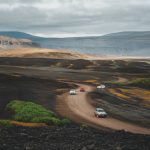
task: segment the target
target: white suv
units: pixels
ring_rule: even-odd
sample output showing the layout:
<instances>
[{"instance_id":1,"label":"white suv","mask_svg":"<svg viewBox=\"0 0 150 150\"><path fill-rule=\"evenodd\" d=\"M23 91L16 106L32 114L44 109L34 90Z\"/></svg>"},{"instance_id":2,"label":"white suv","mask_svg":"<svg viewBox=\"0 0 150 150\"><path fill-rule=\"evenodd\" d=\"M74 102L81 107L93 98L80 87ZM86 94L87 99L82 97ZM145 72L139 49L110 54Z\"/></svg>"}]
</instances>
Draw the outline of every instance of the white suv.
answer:
<instances>
[{"instance_id":1,"label":"white suv","mask_svg":"<svg viewBox=\"0 0 150 150\"><path fill-rule=\"evenodd\" d=\"M94 113L96 117L106 118L107 117L107 113L103 110L105 109L100 108L96 108L95 112Z\"/></svg>"},{"instance_id":2,"label":"white suv","mask_svg":"<svg viewBox=\"0 0 150 150\"><path fill-rule=\"evenodd\" d=\"M71 89L69 93L71 94L69 95L76 95L76 90L75 89Z\"/></svg>"}]
</instances>

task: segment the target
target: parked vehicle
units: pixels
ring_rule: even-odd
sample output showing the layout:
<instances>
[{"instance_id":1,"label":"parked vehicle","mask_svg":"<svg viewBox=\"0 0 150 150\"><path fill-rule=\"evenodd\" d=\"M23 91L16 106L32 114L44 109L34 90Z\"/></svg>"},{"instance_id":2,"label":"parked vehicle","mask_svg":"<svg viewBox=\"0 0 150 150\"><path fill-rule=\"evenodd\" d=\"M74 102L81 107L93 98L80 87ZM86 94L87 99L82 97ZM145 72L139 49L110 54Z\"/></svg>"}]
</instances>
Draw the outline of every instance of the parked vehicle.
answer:
<instances>
[{"instance_id":1,"label":"parked vehicle","mask_svg":"<svg viewBox=\"0 0 150 150\"><path fill-rule=\"evenodd\" d=\"M85 92L85 89L84 88L80 88L80 92Z\"/></svg>"},{"instance_id":2,"label":"parked vehicle","mask_svg":"<svg viewBox=\"0 0 150 150\"><path fill-rule=\"evenodd\" d=\"M102 84L98 86L97 87L97 92L98 92L103 94L105 91L106 86Z\"/></svg>"},{"instance_id":3,"label":"parked vehicle","mask_svg":"<svg viewBox=\"0 0 150 150\"><path fill-rule=\"evenodd\" d=\"M76 95L76 90L74 89L72 89L69 91L70 95Z\"/></svg>"},{"instance_id":4,"label":"parked vehicle","mask_svg":"<svg viewBox=\"0 0 150 150\"><path fill-rule=\"evenodd\" d=\"M104 109L100 108L96 108L95 112L94 113L96 117L106 118L108 116Z\"/></svg>"}]
</instances>

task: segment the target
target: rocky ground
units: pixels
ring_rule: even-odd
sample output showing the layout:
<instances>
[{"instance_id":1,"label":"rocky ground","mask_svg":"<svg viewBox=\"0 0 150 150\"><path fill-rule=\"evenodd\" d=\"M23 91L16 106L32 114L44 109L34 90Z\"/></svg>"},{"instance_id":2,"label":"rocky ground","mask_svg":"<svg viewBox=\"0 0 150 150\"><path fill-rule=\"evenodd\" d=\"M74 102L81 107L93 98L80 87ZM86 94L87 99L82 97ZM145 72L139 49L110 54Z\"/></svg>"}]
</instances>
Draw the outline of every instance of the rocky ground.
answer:
<instances>
[{"instance_id":1,"label":"rocky ground","mask_svg":"<svg viewBox=\"0 0 150 150\"><path fill-rule=\"evenodd\" d=\"M35 43L28 39L18 39L6 36L0 36L0 51L1 49L5 49L5 50L10 48L11 50L11 48L24 47L38 47L40 46L36 43Z\"/></svg>"},{"instance_id":2,"label":"rocky ground","mask_svg":"<svg viewBox=\"0 0 150 150\"><path fill-rule=\"evenodd\" d=\"M68 126L54 127L32 128L19 127L3 128L0 129L0 149L3 150L149 150L150 148L150 136L146 135L137 135L129 133L123 131L111 132L102 131L87 127L73 124Z\"/></svg>"}]
</instances>

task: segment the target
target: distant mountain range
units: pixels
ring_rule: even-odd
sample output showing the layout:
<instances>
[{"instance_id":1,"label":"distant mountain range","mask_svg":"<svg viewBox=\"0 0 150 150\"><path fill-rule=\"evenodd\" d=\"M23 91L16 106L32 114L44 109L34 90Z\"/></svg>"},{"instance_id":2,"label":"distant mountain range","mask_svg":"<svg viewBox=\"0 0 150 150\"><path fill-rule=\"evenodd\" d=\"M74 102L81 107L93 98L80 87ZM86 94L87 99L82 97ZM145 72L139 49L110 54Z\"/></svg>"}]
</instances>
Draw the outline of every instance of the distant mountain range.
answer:
<instances>
[{"instance_id":1,"label":"distant mountain range","mask_svg":"<svg viewBox=\"0 0 150 150\"><path fill-rule=\"evenodd\" d=\"M35 36L21 32L0 32L0 35L12 37L21 39L19 38L29 39L38 44L42 47L44 48L65 49L69 49L80 52L84 53L88 53L106 55L114 55L135 56L150 56L150 31L146 31L142 32L121 32L109 34L102 36L81 37L61 38L47 38Z\"/></svg>"},{"instance_id":2,"label":"distant mountain range","mask_svg":"<svg viewBox=\"0 0 150 150\"><path fill-rule=\"evenodd\" d=\"M11 37L19 39L31 39L31 40L35 38L40 38L23 32L11 31L2 31L1 33L0 31L0 35L5 36Z\"/></svg>"}]
</instances>

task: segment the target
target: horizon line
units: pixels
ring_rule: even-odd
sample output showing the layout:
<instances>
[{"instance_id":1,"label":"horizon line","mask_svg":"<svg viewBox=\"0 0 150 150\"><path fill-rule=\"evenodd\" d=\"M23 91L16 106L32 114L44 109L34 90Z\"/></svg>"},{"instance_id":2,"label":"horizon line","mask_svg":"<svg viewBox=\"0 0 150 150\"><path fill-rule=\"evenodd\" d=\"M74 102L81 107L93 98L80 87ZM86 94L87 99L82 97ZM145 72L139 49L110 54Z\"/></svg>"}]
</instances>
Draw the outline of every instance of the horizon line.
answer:
<instances>
[{"instance_id":1,"label":"horizon line","mask_svg":"<svg viewBox=\"0 0 150 150\"><path fill-rule=\"evenodd\" d=\"M47 36L43 34L37 33L38 34L35 33L22 31L12 30L13 31L7 30L3 31L0 31L1 32L16 32L20 33L29 34L29 35L41 38L82 38L86 37L84 38L88 37L86 38L91 37L99 37L111 34L119 33L132 32L150 32L150 31L145 30L141 31L129 31L131 30L123 31L113 32L102 34L85 34L78 36L80 35L74 36L76 35L72 36L66 36L68 35L64 36L55 36L57 35L53 36L48 36L47 34Z\"/></svg>"}]
</instances>

